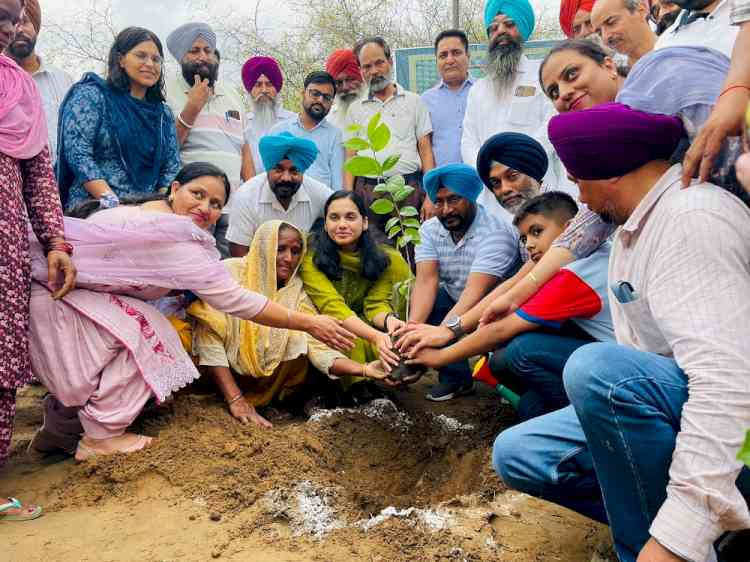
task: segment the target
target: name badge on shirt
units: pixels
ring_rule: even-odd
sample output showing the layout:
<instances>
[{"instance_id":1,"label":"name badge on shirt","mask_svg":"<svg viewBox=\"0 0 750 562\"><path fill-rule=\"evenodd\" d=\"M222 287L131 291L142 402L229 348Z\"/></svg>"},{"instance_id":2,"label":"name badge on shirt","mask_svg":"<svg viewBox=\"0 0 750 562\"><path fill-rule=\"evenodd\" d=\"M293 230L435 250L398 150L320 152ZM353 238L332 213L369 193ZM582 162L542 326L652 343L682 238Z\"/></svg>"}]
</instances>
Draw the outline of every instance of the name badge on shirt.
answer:
<instances>
[{"instance_id":1,"label":"name badge on shirt","mask_svg":"<svg viewBox=\"0 0 750 562\"><path fill-rule=\"evenodd\" d=\"M241 120L240 113L236 110L230 110L225 113L225 116L228 121L230 119Z\"/></svg>"},{"instance_id":2,"label":"name badge on shirt","mask_svg":"<svg viewBox=\"0 0 750 562\"><path fill-rule=\"evenodd\" d=\"M533 97L536 93L536 87L532 86L517 86L515 91L514 96L519 97Z\"/></svg>"}]
</instances>

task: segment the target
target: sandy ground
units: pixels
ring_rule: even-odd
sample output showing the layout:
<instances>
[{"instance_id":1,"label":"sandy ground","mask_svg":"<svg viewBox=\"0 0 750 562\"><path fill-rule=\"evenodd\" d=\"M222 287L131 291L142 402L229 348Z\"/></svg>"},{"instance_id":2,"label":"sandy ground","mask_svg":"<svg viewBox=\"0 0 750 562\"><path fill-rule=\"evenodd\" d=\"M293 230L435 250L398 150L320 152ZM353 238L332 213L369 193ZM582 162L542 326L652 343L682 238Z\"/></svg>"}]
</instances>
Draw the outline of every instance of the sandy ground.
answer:
<instances>
[{"instance_id":1,"label":"sandy ground","mask_svg":"<svg viewBox=\"0 0 750 562\"><path fill-rule=\"evenodd\" d=\"M0 492L45 505L46 515L34 522L0 524L3 560L31 562L202 561L215 559L266 562L318 561L322 562L483 561L518 562L610 560L608 529L573 513L504 488L489 466L493 436L510 423L511 413L485 387L475 396L437 406L422 399L427 380L414 387L359 409L324 411L308 421L300 418L279 423L270 431L236 424L217 397L188 391L138 421L135 429L158 438L153 448L133 455L109 457L77 465L71 459L30 459L24 451L40 419L41 386L21 390L12 460L0 479Z\"/></svg>"}]
</instances>

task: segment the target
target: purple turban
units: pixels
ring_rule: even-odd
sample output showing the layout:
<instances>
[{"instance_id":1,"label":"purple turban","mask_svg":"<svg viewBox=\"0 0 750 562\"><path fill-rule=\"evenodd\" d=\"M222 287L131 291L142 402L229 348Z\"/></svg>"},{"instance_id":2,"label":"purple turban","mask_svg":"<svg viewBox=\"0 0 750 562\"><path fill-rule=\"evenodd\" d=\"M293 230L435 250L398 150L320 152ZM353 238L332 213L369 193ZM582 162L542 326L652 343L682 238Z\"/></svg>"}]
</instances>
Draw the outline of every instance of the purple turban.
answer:
<instances>
[{"instance_id":1,"label":"purple turban","mask_svg":"<svg viewBox=\"0 0 750 562\"><path fill-rule=\"evenodd\" d=\"M669 160L685 133L682 122L676 117L643 112L618 103L606 103L584 110L559 114L550 120L548 130L549 138L568 172L576 179L595 180L614 178L627 174L653 160Z\"/></svg>"},{"instance_id":2,"label":"purple turban","mask_svg":"<svg viewBox=\"0 0 750 562\"><path fill-rule=\"evenodd\" d=\"M242 70L242 78L245 89L249 92L255 85L261 75L265 75L274 86L279 93L283 84L283 77L281 69L277 61L271 57L261 56L257 56L251 58L244 63Z\"/></svg>"}]
</instances>

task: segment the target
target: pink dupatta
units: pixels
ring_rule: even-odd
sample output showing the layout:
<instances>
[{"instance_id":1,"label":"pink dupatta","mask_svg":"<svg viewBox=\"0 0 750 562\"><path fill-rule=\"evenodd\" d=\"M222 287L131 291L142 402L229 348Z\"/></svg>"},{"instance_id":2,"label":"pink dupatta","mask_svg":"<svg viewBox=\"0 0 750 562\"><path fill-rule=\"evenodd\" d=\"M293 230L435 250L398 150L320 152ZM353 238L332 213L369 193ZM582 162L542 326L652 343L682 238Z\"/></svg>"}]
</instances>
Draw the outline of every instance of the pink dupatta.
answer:
<instances>
[{"instance_id":1,"label":"pink dupatta","mask_svg":"<svg viewBox=\"0 0 750 562\"><path fill-rule=\"evenodd\" d=\"M47 128L41 98L36 85L32 78L11 59L5 55L0 55L0 152L19 160L27 160L39 154L48 143Z\"/></svg>"}]
</instances>

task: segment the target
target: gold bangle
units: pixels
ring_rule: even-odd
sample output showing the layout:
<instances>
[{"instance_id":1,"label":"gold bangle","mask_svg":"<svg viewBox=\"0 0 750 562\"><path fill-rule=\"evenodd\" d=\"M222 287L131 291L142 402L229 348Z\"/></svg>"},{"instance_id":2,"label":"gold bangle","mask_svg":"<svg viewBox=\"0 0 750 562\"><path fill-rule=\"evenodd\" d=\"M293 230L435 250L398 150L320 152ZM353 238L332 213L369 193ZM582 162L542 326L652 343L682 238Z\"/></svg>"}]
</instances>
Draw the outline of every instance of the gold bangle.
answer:
<instances>
[{"instance_id":1,"label":"gold bangle","mask_svg":"<svg viewBox=\"0 0 750 562\"><path fill-rule=\"evenodd\" d=\"M364 378L368 377L367 376L366 372L367 364L363 364L362 367L362 377Z\"/></svg>"},{"instance_id":2,"label":"gold bangle","mask_svg":"<svg viewBox=\"0 0 750 562\"><path fill-rule=\"evenodd\" d=\"M233 404L243 398L243 394L241 393L239 394L233 398L227 401L227 404L231 406Z\"/></svg>"},{"instance_id":3,"label":"gold bangle","mask_svg":"<svg viewBox=\"0 0 750 562\"><path fill-rule=\"evenodd\" d=\"M287 309L287 320L286 329L290 329L291 323L291 319L292 311L289 309Z\"/></svg>"},{"instance_id":4,"label":"gold bangle","mask_svg":"<svg viewBox=\"0 0 750 562\"><path fill-rule=\"evenodd\" d=\"M528 272L528 276L537 286L541 284L540 283L538 279L535 275L533 271Z\"/></svg>"}]
</instances>

